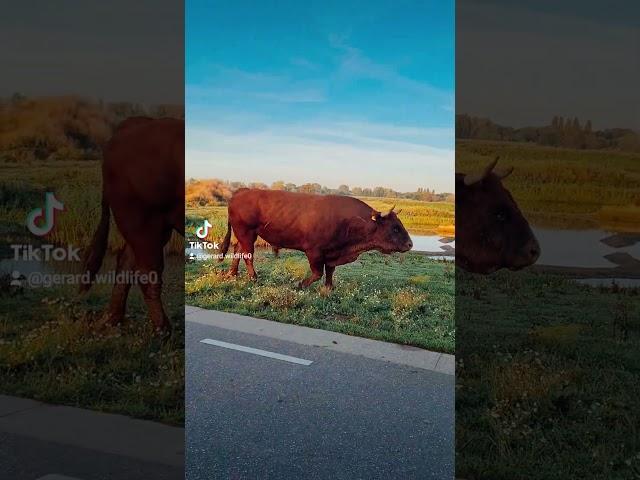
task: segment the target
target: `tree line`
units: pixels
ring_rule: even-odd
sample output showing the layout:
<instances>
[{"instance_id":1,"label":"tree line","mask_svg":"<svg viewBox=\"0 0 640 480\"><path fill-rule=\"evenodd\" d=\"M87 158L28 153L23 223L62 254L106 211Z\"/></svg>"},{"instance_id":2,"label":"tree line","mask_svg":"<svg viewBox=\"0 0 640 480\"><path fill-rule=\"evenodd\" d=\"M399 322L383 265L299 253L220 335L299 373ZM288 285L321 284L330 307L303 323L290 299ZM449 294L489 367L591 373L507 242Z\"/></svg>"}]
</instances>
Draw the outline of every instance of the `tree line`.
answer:
<instances>
[{"instance_id":1,"label":"tree line","mask_svg":"<svg viewBox=\"0 0 640 480\"><path fill-rule=\"evenodd\" d=\"M255 188L328 195L328 194L363 197L398 198L434 202L454 202L455 196L451 193L437 193L434 189L420 188L412 192L399 192L393 189L379 186L375 187L353 187L343 184L336 188L330 188L317 183L306 183L298 185L290 182L278 181L268 184L260 182L253 182L225 181L217 179L203 180L191 179L186 182L186 190L187 204L200 206L224 203L233 192L241 188Z\"/></svg>"},{"instance_id":2,"label":"tree line","mask_svg":"<svg viewBox=\"0 0 640 480\"><path fill-rule=\"evenodd\" d=\"M248 185L251 188L268 188L274 190L282 190L286 191L319 194L327 194L342 195L366 197L402 198L429 201L447 201L451 194L447 193L436 193L435 189L419 188L413 192L399 192L391 188L379 186L373 187L351 187L345 184L341 184L338 188L332 188L315 183L306 183L299 185L282 181L276 181L269 186L263 183L255 182ZM241 185L240 181L231 183Z\"/></svg>"},{"instance_id":3,"label":"tree line","mask_svg":"<svg viewBox=\"0 0 640 480\"><path fill-rule=\"evenodd\" d=\"M499 125L486 118L476 117L465 114L457 114L456 119L456 139L477 139L535 143L540 145L580 149L614 149L624 151L636 152L640 151L640 134L630 129L616 128L597 130L593 129L591 120L581 121L576 117L553 116L549 125L537 127L528 127L516 128Z\"/></svg>"},{"instance_id":4,"label":"tree line","mask_svg":"<svg viewBox=\"0 0 640 480\"><path fill-rule=\"evenodd\" d=\"M9 162L18 162L36 160L80 160L100 158L102 145L110 138L115 127L124 119L134 116L165 117L184 118L184 108L179 105L162 105L146 106L138 103L126 102L106 102L74 96L30 98L16 92L10 98L0 98L0 159Z\"/></svg>"}]
</instances>

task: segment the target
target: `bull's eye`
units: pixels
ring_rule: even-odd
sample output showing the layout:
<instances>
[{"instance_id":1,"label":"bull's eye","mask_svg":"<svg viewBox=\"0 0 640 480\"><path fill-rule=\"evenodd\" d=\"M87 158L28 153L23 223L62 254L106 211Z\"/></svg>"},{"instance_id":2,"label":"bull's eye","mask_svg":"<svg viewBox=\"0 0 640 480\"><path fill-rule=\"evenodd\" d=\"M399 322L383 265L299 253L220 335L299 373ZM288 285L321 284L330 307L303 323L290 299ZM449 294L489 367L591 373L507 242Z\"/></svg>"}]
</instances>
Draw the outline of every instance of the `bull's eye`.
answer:
<instances>
[{"instance_id":1,"label":"bull's eye","mask_svg":"<svg viewBox=\"0 0 640 480\"><path fill-rule=\"evenodd\" d=\"M394 233L398 233L400 232L400 228L398 226L394 226L392 230L393 230Z\"/></svg>"},{"instance_id":2,"label":"bull's eye","mask_svg":"<svg viewBox=\"0 0 640 480\"><path fill-rule=\"evenodd\" d=\"M507 216L506 212L502 211L500 211L496 213L496 220L501 223L503 223L507 220Z\"/></svg>"}]
</instances>

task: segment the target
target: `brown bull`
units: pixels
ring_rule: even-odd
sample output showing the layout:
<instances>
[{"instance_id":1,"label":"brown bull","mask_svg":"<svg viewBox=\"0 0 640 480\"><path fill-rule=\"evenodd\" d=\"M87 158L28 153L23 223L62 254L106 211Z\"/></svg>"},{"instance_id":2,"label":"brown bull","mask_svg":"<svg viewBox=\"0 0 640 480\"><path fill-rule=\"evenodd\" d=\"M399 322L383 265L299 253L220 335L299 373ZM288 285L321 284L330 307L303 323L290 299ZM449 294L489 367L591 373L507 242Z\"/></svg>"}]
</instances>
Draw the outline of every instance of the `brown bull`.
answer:
<instances>
[{"instance_id":1,"label":"brown bull","mask_svg":"<svg viewBox=\"0 0 640 480\"><path fill-rule=\"evenodd\" d=\"M139 282L150 317L157 330L167 330L170 326L161 301L162 277L164 265L164 247L174 230L184 235L184 121L176 119L152 119L144 117L133 117L121 123L105 147L102 169L103 182L101 219L85 258L85 271L89 271L92 282L100 268L107 246L111 211L119 231L127 244L118 254L116 272L136 272L140 275ZM117 324L123 320L131 282L124 282L115 284L106 318L107 323ZM81 292L90 289L90 283L81 286ZM133 275L121 276L133 281Z\"/></svg>"},{"instance_id":2,"label":"brown bull","mask_svg":"<svg viewBox=\"0 0 640 480\"><path fill-rule=\"evenodd\" d=\"M239 189L230 199L228 207L228 229L221 249L223 255L228 252L232 230L238 240L229 274L237 276L241 254L244 258L249 276L253 279L257 278L253 263L254 244L258 235L274 246L302 251L307 255L312 274L300 283L300 287L306 287L318 280L326 273L325 286L333 288L332 274L337 266L353 262L365 251L376 250L382 253L405 252L412 248L412 241L393 208L389 212L382 214L356 198L332 195L322 195L255 189Z\"/></svg>"},{"instance_id":3,"label":"brown bull","mask_svg":"<svg viewBox=\"0 0 640 480\"><path fill-rule=\"evenodd\" d=\"M540 254L540 247L529 225L509 191L502 185L502 180L511 173L513 169L500 173L493 172L498 160L497 158L480 173L474 175L456 174L456 265L470 272L487 274L502 268L517 270L535 263Z\"/></svg>"}]
</instances>

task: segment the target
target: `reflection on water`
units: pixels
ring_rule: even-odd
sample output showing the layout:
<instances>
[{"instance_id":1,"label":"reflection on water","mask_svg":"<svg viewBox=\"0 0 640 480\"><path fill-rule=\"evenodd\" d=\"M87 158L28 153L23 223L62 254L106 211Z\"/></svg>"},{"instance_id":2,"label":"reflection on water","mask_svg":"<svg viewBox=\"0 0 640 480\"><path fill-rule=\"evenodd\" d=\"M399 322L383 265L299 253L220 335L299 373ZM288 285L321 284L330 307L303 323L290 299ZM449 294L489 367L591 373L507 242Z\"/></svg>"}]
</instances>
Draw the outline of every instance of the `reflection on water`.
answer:
<instances>
[{"instance_id":1,"label":"reflection on water","mask_svg":"<svg viewBox=\"0 0 640 480\"><path fill-rule=\"evenodd\" d=\"M631 245L615 248L602 242L606 238L610 237L616 233L602 230L556 230L533 227L534 232L541 246L541 255L537 263L541 265L547 265L569 267L607 268L615 267L618 265L604 257L613 254L627 254L636 259L640 260L640 240Z\"/></svg>"},{"instance_id":2,"label":"reflection on water","mask_svg":"<svg viewBox=\"0 0 640 480\"><path fill-rule=\"evenodd\" d=\"M455 251L455 241L447 241L447 239L441 236L435 235L410 235L414 246L412 250L416 251L434 253L440 253L444 256L453 256Z\"/></svg>"}]
</instances>

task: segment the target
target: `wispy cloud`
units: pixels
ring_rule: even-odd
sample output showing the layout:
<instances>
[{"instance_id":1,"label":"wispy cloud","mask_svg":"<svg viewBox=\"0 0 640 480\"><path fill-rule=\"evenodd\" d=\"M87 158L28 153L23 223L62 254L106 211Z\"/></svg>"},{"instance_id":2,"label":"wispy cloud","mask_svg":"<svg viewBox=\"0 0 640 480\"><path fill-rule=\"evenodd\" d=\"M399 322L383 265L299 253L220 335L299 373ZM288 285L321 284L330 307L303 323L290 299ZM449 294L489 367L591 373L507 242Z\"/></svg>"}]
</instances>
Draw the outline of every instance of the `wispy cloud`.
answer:
<instances>
[{"instance_id":1,"label":"wispy cloud","mask_svg":"<svg viewBox=\"0 0 640 480\"><path fill-rule=\"evenodd\" d=\"M454 92L437 88L427 83L412 79L401 74L392 66L379 63L374 61L368 57L359 49L352 47L346 42L347 36L332 34L329 37L329 45L339 52L338 59L339 68L337 74L344 77L355 77L373 79L392 85L394 89L419 96L423 99L428 99L432 103L448 111L453 103L454 97Z\"/></svg>"},{"instance_id":2,"label":"wispy cloud","mask_svg":"<svg viewBox=\"0 0 640 480\"><path fill-rule=\"evenodd\" d=\"M279 125L247 132L210 129L189 128L187 143L187 176L200 178L217 177L232 180L273 182L279 179L296 183L315 182L331 186L345 183L355 186L384 186L403 191L413 191L420 187L427 187L442 191L453 191L453 132L449 129L427 129L356 122L334 122L326 124L312 123L301 125ZM438 137L447 145L439 148L428 145L424 139ZM417 171L425 174L416 176Z\"/></svg>"},{"instance_id":3,"label":"wispy cloud","mask_svg":"<svg viewBox=\"0 0 640 480\"><path fill-rule=\"evenodd\" d=\"M187 97L196 100L214 99L219 97L232 98L250 98L268 102L291 103L317 103L326 101L326 94L320 83L312 80L295 80L285 75L248 72L239 69L229 68L222 66L213 66L211 77L197 84L187 85Z\"/></svg>"},{"instance_id":4,"label":"wispy cloud","mask_svg":"<svg viewBox=\"0 0 640 480\"><path fill-rule=\"evenodd\" d=\"M295 57L290 60L291 64L296 67L300 67L306 69L316 71L320 69L319 65L316 64L305 58L301 57Z\"/></svg>"}]
</instances>

